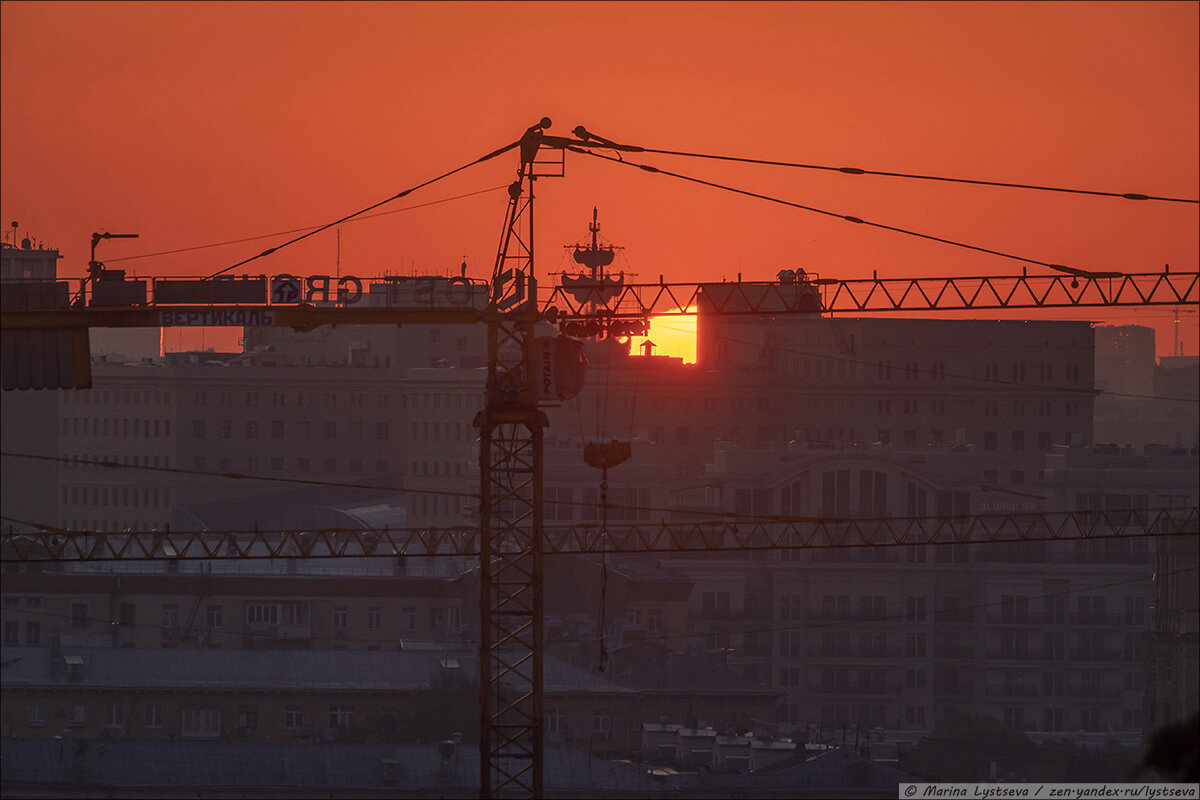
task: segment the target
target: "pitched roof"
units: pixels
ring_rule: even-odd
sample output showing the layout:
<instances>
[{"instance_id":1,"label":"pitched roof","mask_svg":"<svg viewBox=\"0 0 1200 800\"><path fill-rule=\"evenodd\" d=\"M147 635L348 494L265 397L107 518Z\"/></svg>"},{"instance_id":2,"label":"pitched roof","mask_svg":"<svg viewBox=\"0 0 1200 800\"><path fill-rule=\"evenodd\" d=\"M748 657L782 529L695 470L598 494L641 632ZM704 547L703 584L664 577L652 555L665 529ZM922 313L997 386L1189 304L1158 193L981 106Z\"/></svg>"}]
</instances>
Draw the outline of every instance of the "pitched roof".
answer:
<instances>
[{"instance_id":1,"label":"pitched roof","mask_svg":"<svg viewBox=\"0 0 1200 800\"><path fill-rule=\"evenodd\" d=\"M474 679L478 674L478 656L476 650L447 648L392 651L257 650L80 647L64 647L62 658L82 658L82 679L69 681L52 661L50 647L7 647L0 649L0 684L7 688L19 685L67 685L89 687L125 687L145 689L189 688L240 690L412 691L428 686L431 677L458 663L457 673ZM635 691L548 655L543 664L543 689L546 694L585 694L634 695Z\"/></svg>"},{"instance_id":2,"label":"pitched roof","mask_svg":"<svg viewBox=\"0 0 1200 800\"><path fill-rule=\"evenodd\" d=\"M674 694L731 694L777 695L782 693L755 681L748 680L709 656L668 652L656 659L634 664L616 678L622 684L636 689L643 693Z\"/></svg>"}]
</instances>

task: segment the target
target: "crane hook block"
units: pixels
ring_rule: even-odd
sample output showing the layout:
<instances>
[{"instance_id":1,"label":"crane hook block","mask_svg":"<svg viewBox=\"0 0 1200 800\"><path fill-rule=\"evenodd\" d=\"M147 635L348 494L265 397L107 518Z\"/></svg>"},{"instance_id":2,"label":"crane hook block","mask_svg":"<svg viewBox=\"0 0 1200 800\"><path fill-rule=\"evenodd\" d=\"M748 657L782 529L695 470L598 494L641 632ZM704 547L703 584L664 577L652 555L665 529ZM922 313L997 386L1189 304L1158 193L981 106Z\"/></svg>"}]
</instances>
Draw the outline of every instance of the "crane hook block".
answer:
<instances>
[{"instance_id":1,"label":"crane hook block","mask_svg":"<svg viewBox=\"0 0 1200 800\"><path fill-rule=\"evenodd\" d=\"M585 446L584 453L584 459L587 464L592 467L605 470L616 466L628 460L631 456L631 443L614 440L608 443L590 443Z\"/></svg>"}]
</instances>

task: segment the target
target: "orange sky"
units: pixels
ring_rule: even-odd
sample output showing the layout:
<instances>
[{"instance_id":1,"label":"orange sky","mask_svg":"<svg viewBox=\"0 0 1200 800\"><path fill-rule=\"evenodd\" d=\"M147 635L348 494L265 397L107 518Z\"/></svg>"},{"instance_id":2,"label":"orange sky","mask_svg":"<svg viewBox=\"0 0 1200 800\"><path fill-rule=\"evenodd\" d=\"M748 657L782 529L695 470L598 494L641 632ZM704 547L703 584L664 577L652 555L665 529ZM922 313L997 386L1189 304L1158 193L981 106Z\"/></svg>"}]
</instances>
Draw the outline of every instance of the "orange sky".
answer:
<instances>
[{"instance_id":1,"label":"orange sky","mask_svg":"<svg viewBox=\"0 0 1200 800\"><path fill-rule=\"evenodd\" d=\"M62 273L82 275L92 231L137 232L139 241L101 243L100 260L146 275L207 275L282 239L120 262L117 258L267 234L330 221L509 143L544 114L562 136L579 124L618 141L670 149L1190 198L1200 196L1198 3L204 3L0 2L1 223L63 252ZM626 248L617 264L647 280L770 279L783 266L840 277L1015 274L1019 265L572 155L565 178L538 182L539 272L566 267L562 245L584 237L592 205L599 206L604 235ZM659 156L649 163L866 219L1081 268L1133 271L1198 268L1198 207L722 164ZM502 190L341 226L341 272L362 275L453 270L465 258L474 277L490 274L507 198ZM338 245L331 231L255 263L248 273L332 273ZM420 203L507 184L517 165L512 155L476 167L396 204ZM1171 310L1135 308L1079 317L1156 326L1160 355L1171 351ZM1184 353L1197 354L1197 313L1184 315Z\"/></svg>"}]
</instances>

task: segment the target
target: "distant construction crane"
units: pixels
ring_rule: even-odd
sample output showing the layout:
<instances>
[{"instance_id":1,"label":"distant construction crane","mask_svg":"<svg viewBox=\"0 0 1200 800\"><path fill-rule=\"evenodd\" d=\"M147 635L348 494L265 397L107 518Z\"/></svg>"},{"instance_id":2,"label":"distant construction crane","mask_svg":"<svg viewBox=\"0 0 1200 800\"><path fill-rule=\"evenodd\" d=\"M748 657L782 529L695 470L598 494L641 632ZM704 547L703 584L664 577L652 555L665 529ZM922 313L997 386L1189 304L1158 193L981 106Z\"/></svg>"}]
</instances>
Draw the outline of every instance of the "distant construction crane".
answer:
<instances>
[{"instance_id":1,"label":"distant construction crane","mask_svg":"<svg viewBox=\"0 0 1200 800\"><path fill-rule=\"evenodd\" d=\"M543 558L547 553L616 551L631 552L797 547L870 546L948 542L1060 539L1096 536L1195 533L1197 508L1164 509L1112 518L1073 513L891 520L786 520L628 526L601 530L594 526L546 529L543 523L543 432L548 423L542 407L562 401L579 388L579 344L569 335L539 339L535 326L548 321L564 334L604 335L645 324L649 317L685 313L697 306L712 314L764 315L1198 304L1200 272L1096 273L1048 265L1065 274L849 280L780 275L778 281L689 284L566 281L540 299L535 275L533 199L536 179L565 175L565 153L644 152L641 148L618 144L577 127L572 138L547 135L551 120L543 118L516 141L478 161L517 149L519 157L485 308L400 308L304 305L287 285L254 278L204 281L182 288L179 281L155 280L153 297L147 297L144 280L130 293L108 291L108 296L141 297L124 305L104 305L83 300L69 307L55 296L35 307L4 307L4 389L91 385L49 382L47 376L63 373L62 365L37 363L55 332L85 333L89 327L158 327L179 324L286 326L305 331L324 324L487 324L488 364L485 407L474 420L480 432L480 528L475 530L264 532L170 532L105 534L44 529L43 534L4 534L3 560L208 559L417 554L480 555L481 797L543 797Z\"/></svg>"}]
</instances>

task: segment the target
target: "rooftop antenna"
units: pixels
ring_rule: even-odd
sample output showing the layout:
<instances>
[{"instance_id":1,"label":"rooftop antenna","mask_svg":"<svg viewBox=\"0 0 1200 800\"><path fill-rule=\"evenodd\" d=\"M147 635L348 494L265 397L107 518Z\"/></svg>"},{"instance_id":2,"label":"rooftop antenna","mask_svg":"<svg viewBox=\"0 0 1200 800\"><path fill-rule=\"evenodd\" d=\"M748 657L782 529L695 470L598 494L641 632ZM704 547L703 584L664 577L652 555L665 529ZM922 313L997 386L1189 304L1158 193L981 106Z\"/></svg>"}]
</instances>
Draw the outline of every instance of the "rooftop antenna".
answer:
<instances>
[{"instance_id":1,"label":"rooftop antenna","mask_svg":"<svg viewBox=\"0 0 1200 800\"><path fill-rule=\"evenodd\" d=\"M19 222L14 220L11 224L12 230L12 246L15 248L17 244L17 230L19 226Z\"/></svg>"}]
</instances>

